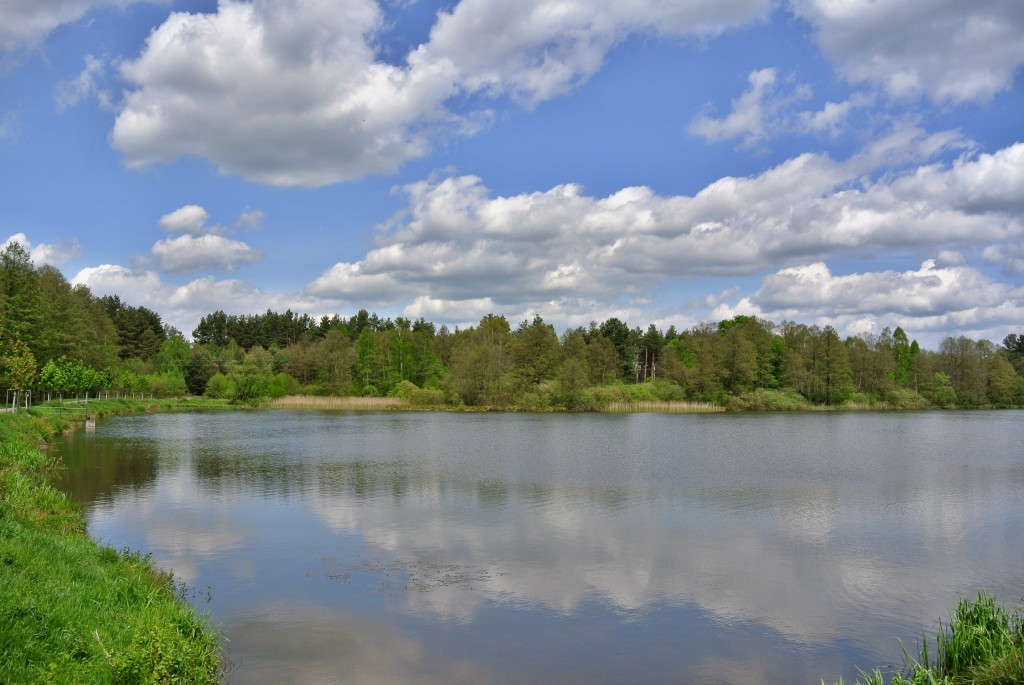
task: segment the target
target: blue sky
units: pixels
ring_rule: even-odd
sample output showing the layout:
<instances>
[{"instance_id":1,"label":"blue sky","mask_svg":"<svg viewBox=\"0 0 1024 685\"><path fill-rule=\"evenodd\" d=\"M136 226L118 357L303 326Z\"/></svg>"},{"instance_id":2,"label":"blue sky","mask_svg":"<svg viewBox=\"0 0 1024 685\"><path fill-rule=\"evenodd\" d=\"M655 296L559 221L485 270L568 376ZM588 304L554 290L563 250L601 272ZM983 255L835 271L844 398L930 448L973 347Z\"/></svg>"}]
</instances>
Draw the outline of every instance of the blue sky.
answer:
<instances>
[{"instance_id":1,"label":"blue sky","mask_svg":"<svg viewBox=\"0 0 1024 685\"><path fill-rule=\"evenodd\" d=\"M221 0L1 0L0 22L0 241L19 240L38 263L53 263L75 282L153 309L187 335L208 312L253 313L269 309L349 316L359 309L462 326L495 312L515 323L538 314L560 330L615 316L634 326L685 327L742 314L819 324L853 335L899 326L931 348L946 334L1000 340L1024 324L1024 5L1017 0L565 0L458 0Z\"/></svg>"}]
</instances>

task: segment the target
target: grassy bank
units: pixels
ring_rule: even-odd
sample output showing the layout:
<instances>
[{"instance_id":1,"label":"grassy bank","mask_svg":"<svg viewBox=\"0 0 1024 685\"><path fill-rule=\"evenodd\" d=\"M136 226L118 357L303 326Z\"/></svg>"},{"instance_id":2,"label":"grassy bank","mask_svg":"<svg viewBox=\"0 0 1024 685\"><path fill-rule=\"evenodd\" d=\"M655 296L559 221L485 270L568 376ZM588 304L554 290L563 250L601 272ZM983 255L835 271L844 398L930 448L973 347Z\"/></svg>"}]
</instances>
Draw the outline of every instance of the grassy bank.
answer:
<instances>
[{"instance_id":1,"label":"grassy bank","mask_svg":"<svg viewBox=\"0 0 1024 685\"><path fill-rule=\"evenodd\" d=\"M219 681L219 647L217 634L177 596L171 576L155 567L147 557L98 545L86 535L82 512L48 482L48 475L55 467L38 443L66 428L68 419L85 418L82 413L68 412L66 416L45 411L0 415L0 646L0 683L214 683ZM113 401L89 404L90 416L131 413L147 410L141 402Z\"/></svg>"},{"instance_id":2,"label":"grassy bank","mask_svg":"<svg viewBox=\"0 0 1024 685\"><path fill-rule=\"evenodd\" d=\"M906 666L902 672L891 674L889 685L1024 685L1024 617L1019 610L1009 610L1002 606L989 594L980 593L975 600L962 599L946 625L940 621L938 633L930 649L927 637L923 638L920 654L915 661L904 651ZM886 685L885 675L877 668L872 674L863 673L863 680L856 680L857 685ZM844 685L841 679L836 685Z\"/></svg>"}]
</instances>

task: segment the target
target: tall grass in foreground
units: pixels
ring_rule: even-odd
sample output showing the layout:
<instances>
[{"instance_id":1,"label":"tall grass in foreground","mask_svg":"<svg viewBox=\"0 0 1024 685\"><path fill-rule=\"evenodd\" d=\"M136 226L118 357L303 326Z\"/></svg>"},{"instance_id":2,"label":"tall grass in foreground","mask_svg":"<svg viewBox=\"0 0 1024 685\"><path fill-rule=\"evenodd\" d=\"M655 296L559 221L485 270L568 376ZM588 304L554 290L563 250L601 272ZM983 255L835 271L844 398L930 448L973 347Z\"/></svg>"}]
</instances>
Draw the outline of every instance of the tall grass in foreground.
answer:
<instances>
[{"instance_id":1,"label":"tall grass in foreground","mask_svg":"<svg viewBox=\"0 0 1024 685\"><path fill-rule=\"evenodd\" d=\"M217 634L175 592L172 576L154 567L147 557L100 546L85 535L85 519L65 494L49 485L47 475L55 466L35 442L63 427L59 420L20 413L0 415L0 683L194 683L198 685L218 682L220 649Z\"/></svg>"},{"instance_id":2,"label":"tall grass in foreground","mask_svg":"<svg viewBox=\"0 0 1024 685\"><path fill-rule=\"evenodd\" d=\"M940 621L935 643L934 653L930 653L927 637L923 637L919 660L912 660L904 649L905 670L901 673L891 674L889 685L1024 685L1024 617L1019 610L1009 611L997 603L991 594L981 592L975 600L961 599L947 626ZM862 673L863 685L886 685L885 678L877 668L872 674ZM844 685L841 678L836 685Z\"/></svg>"}]
</instances>

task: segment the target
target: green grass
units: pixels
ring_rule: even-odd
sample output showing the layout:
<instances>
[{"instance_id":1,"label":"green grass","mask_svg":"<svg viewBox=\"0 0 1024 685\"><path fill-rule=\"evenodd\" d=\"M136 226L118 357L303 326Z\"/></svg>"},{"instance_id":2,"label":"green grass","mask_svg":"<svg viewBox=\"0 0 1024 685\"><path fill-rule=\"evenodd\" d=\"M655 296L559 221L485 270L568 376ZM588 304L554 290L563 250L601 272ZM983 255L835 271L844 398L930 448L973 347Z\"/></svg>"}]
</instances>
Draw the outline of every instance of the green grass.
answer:
<instances>
[{"instance_id":1,"label":"green grass","mask_svg":"<svg viewBox=\"0 0 1024 685\"><path fill-rule=\"evenodd\" d=\"M214 683L220 681L219 636L176 593L172 576L156 568L147 557L98 545L85 535L85 524L80 512L63 493L48 484L48 474L56 467L38 447L38 440L65 428L61 419L19 413L0 415L0 645L0 683ZM108 407L104 411L131 411L132 406Z\"/></svg>"},{"instance_id":2,"label":"green grass","mask_svg":"<svg viewBox=\"0 0 1024 685\"><path fill-rule=\"evenodd\" d=\"M1024 618L1019 609L1011 611L998 604L992 595L982 592L974 600L962 599L946 624L940 621L933 651L929 649L929 641L924 636L919 657L913 661L904 649L905 669L890 676L889 685L1024 685ZM872 673L862 673L862 679L855 682L864 685L886 685L885 676L877 669ZM841 678L836 685L844 685Z\"/></svg>"}]
</instances>

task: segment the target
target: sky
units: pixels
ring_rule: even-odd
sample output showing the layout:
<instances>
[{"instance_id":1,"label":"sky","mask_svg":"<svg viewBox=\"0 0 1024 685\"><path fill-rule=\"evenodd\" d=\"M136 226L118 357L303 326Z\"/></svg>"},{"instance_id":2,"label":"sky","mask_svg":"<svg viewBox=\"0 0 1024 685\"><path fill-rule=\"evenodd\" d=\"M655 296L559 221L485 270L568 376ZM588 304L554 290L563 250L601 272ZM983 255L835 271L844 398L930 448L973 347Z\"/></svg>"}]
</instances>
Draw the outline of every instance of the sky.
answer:
<instances>
[{"instance_id":1,"label":"sky","mask_svg":"<svg viewBox=\"0 0 1024 685\"><path fill-rule=\"evenodd\" d=\"M0 0L0 241L23 243L37 264L54 264L74 283L152 309L187 336L210 311L249 314L271 310L348 317L360 310L464 327L493 312L513 324L539 315L559 331L616 317L635 327L684 328L741 314L834 327L844 336L900 327L930 349L951 334L998 341L1024 329L1024 7L1020 0L265 0Z\"/></svg>"}]
</instances>

